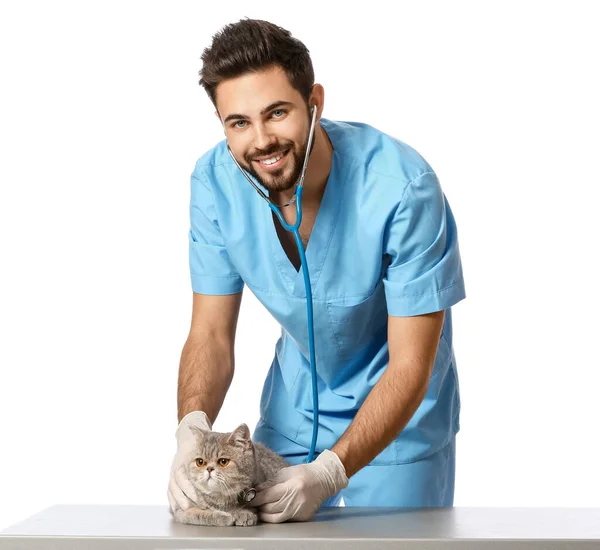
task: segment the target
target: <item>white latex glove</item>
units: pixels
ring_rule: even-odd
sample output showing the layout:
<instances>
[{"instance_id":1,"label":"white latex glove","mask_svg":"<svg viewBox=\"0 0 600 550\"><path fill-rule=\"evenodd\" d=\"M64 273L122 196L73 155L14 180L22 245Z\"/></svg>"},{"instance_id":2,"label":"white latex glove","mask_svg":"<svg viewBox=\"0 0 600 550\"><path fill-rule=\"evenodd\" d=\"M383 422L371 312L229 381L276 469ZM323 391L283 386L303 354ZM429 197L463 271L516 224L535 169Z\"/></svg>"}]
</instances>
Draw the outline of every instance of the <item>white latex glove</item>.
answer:
<instances>
[{"instance_id":1,"label":"white latex glove","mask_svg":"<svg viewBox=\"0 0 600 550\"><path fill-rule=\"evenodd\" d=\"M193 436L188 427L190 425L194 425L203 431L210 432L212 429L212 425L206 414L202 411L193 411L186 415L181 421L176 431L177 447L177 451L172 462L170 478L167 495L172 512L177 508L184 510L197 503L197 498L195 489L189 480L185 470L186 445L193 443Z\"/></svg>"},{"instance_id":2,"label":"white latex glove","mask_svg":"<svg viewBox=\"0 0 600 550\"><path fill-rule=\"evenodd\" d=\"M258 485L256 497L252 500L252 507L260 507L259 514L260 520L269 523L279 523L287 520L304 521L309 521L326 500L348 485L348 479L343 465L336 453L326 449L311 463L292 466L284 468L278 472L274 478Z\"/></svg>"}]
</instances>

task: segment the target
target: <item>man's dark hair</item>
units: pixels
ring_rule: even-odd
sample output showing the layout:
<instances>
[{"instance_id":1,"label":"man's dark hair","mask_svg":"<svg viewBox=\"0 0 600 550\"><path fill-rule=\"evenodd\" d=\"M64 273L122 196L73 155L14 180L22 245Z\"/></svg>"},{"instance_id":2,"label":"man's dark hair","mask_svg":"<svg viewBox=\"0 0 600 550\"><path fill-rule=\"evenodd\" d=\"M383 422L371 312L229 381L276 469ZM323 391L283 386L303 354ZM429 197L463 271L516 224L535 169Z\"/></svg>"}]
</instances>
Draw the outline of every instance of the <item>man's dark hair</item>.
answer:
<instances>
[{"instance_id":1,"label":"man's dark hair","mask_svg":"<svg viewBox=\"0 0 600 550\"><path fill-rule=\"evenodd\" d=\"M302 42L292 37L290 32L272 23L263 20L243 19L236 23L227 25L214 35L211 46L205 49L202 55L203 67L200 72L200 85L205 89L216 108L216 87L224 80L241 76L250 72L256 72L274 66L280 66L285 72L292 87L296 89L308 103L310 92L314 83L314 72L308 49Z\"/></svg>"}]
</instances>

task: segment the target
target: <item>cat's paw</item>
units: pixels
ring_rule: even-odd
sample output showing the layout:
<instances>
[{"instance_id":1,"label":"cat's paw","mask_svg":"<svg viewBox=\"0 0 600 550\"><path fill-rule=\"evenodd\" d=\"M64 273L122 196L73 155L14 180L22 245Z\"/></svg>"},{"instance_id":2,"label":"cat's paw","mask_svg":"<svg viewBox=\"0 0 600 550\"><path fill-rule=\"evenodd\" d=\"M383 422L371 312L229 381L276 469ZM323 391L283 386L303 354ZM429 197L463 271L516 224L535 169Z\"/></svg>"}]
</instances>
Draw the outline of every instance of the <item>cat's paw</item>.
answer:
<instances>
[{"instance_id":1,"label":"cat's paw","mask_svg":"<svg viewBox=\"0 0 600 550\"><path fill-rule=\"evenodd\" d=\"M255 526L258 522L258 514L251 510L242 508L233 512L233 516L235 519L235 526Z\"/></svg>"},{"instance_id":2,"label":"cat's paw","mask_svg":"<svg viewBox=\"0 0 600 550\"><path fill-rule=\"evenodd\" d=\"M235 519L233 515L229 513L221 511L204 509L197 507L191 507L184 511L180 509L176 510L174 514L174 519L180 523L187 524L209 526L231 526L235 524Z\"/></svg>"},{"instance_id":3,"label":"cat's paw","mask_svg":"<svg viewBox=\"0 0 600 550\"><path fill-rule=\"evenodd\" d=\"M221 511L212 511L211 521L210 525L217 526L231 526L235 524L235 517L231 514L227 512Z\"/></svg>"}]
</instances>

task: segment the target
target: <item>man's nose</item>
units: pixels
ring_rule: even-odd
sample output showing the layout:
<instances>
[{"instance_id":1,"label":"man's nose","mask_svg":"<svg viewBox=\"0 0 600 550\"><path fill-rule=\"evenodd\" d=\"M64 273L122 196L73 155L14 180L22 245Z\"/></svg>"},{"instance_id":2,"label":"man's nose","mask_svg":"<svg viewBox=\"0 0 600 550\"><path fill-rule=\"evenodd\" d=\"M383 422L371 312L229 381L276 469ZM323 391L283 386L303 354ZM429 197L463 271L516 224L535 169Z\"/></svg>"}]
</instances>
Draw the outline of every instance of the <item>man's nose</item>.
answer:
<instances>
[{"instance_id":1,"label":"man's nose","mask_svg":"<svg viewBox=\"0 0 600 550\"><path fill-rule=\"evenodd\" d=\"M254 145L256 149L266 150L267 149L276 142L276 138L265 126L261 125L255 125L255 141Z\"/></svg>"}]
</instances>

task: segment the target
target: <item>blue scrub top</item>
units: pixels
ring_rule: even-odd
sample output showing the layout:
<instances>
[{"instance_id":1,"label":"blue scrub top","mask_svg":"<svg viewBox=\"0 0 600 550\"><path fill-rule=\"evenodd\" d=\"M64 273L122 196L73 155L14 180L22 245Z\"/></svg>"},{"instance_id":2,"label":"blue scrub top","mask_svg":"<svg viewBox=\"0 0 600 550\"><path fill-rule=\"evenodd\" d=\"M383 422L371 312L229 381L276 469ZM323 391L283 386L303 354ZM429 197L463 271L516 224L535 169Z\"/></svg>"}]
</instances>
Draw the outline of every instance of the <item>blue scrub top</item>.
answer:
<instances>
[{"instance_id":1,"label":"blue scrub top","mask_svg":"<svg viewBox=\"0 0 600 550\"><path fill-rule=\"evenodd\" d=\"M319 399L319 430L316 452L331 448L341 436L388 364L387 316L412 316L447 309L433 371L425 399L402 432L371 464L398 464L420 460L445 446L459 429L460 398L452 340L451 306L466 297L454 216L433 170L420 154L404 143L363 123L330 121L322 118L319 122L333 144L332 167L306 251L312 290ZM294 269L279 241L270 207L238 170L223 140L198 160L191 178L189 250L192 288L195 293L218 295L239 293L245 284L283 327L261 397L261 419L271 428L309 450L312 437L313 407L305 287L302 271Z\"/></svg>"}]
</instances>

